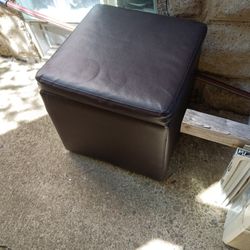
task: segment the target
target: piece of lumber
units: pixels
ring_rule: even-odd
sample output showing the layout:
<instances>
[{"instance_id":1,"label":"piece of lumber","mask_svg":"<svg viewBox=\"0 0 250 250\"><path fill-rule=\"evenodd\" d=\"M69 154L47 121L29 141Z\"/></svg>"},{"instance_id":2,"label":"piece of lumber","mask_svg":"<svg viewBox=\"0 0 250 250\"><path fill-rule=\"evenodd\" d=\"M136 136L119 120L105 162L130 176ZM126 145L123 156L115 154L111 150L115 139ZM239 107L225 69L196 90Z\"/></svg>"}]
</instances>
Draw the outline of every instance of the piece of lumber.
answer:
<instances>
[{"instance_id":1,"label":"piece of lumber","mask_svg":"<svg viewBox=\"0 0 250 250\"><path fill-rule=\"evenodd\" d=\"M227 119L207 114L193 110L187 109L181 125L181 132L187 134L198 137L232 147L242 147L247 144L250 145L250 125L244 124Z\"/></svg>"}]
</instances>

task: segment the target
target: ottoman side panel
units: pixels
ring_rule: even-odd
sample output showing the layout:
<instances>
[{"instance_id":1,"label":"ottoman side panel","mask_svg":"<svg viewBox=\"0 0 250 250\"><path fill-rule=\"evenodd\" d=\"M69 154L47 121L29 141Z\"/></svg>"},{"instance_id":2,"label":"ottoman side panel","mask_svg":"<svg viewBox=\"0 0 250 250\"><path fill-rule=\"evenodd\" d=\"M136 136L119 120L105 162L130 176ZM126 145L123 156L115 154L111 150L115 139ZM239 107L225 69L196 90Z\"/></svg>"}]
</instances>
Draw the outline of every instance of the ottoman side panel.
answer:
<instances>
[{"instance_id":1,"label":"ottoman side panel","mask_svg":"<svg viewBox=\"0 0 250 250\"><path fill-rule=\"evenodd\" d=\"M163 179L167 173L166 162L166 157L168 148L167 143L168 128L119 114L104 110L71 100L61 96L50 93L42 90L41 94L47 110L62 140L64 145L68 150L98 159L106 161L122 167L137 173L143 174L158 180Z\"/></svg>"}]
</instances>

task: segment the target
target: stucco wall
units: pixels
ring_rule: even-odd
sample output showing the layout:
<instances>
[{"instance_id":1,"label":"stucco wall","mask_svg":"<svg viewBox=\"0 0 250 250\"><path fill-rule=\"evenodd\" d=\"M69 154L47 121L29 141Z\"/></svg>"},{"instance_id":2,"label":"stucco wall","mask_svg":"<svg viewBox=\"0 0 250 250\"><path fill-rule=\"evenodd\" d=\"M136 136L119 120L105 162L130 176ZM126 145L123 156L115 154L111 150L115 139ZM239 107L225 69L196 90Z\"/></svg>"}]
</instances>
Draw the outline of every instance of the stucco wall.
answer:
<instances>
[{"instance_id":1,"label":"stucco wall","mask_svg":"<svg viewBox=\"0 0 250 250\"><path fill-rule=\"evenodd\" d=\"M18 59L30 62L38 60L39 57L36 49L32 42L32 41L25 27L25 25L21 17L16 12L1 6L0 9L0 55L5 56L12 56Z\"/></svg>"},{"instance_id":2,"label":"stucco wall","mask_svg":"<svg viewBox=\"0 0 250 250\"><path fill-rule=\"evenodd\" d=\"M208 25L208 33L203 48L199 65L199 70L211 74L219 79L226 81L232 85L250 92L250 0L167 0L166 9L166 13L170 15L201 21ZM250 102L233 94L220 90L217 88L206 85L202 90L201 94L206 102L216 108L229 110L244 114L250 115ZM159 6L166 1L159 0Z\"/></svg>"}]
</instances>

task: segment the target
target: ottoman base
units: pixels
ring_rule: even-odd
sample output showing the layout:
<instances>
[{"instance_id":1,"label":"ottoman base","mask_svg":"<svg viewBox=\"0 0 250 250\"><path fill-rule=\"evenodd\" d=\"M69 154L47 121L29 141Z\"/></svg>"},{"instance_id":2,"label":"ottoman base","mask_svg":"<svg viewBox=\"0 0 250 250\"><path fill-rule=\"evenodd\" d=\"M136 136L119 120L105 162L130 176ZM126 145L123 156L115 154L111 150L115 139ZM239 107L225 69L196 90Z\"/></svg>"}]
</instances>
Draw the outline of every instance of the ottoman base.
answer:
<instances>
[{"instance_id":1,"label":"ottoman base","mask_svg":"<svg viewBox=\"0 0 250 250\"><path fill-rule=\"evenodd\" d=\"M98 108L66 98L56 94L41 90L41 94L47 110L62 140L65 147L70 151L106 161L122 167L137 173L145 175L158 180L161 180L169 174L167 164L168 166L169 156L173 147L173 143L176 139L179 130L178 125L167 127L134 118Z\"/></svg>"}]
</instances>

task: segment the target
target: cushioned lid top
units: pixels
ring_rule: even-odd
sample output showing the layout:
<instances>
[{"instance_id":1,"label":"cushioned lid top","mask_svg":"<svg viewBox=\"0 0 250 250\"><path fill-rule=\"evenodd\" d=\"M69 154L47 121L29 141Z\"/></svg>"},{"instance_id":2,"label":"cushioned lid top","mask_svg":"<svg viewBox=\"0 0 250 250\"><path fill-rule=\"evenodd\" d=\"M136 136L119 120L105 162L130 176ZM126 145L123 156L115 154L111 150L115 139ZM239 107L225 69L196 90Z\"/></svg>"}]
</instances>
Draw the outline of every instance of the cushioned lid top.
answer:
<instances>
[{"instance_id":1,"label":"cushioned lid top","mask_svg":"<svg viewBox=\"0 0 250 250\"><path fill-rule=\"evenodd\" d=\"M90 98L100 99L103 105L112 103L115 107L131 108L140 112L149 112L158 117L171 115L172 109L189 74L190 68L197 56L202 42L206 33L206 26L200 23L176 18L127 10L110 6L96 5L89 13L65 42L37 74L36 78L41 85L65 90L70 94L75 94Z\"/></svg>"}]
</instances>

